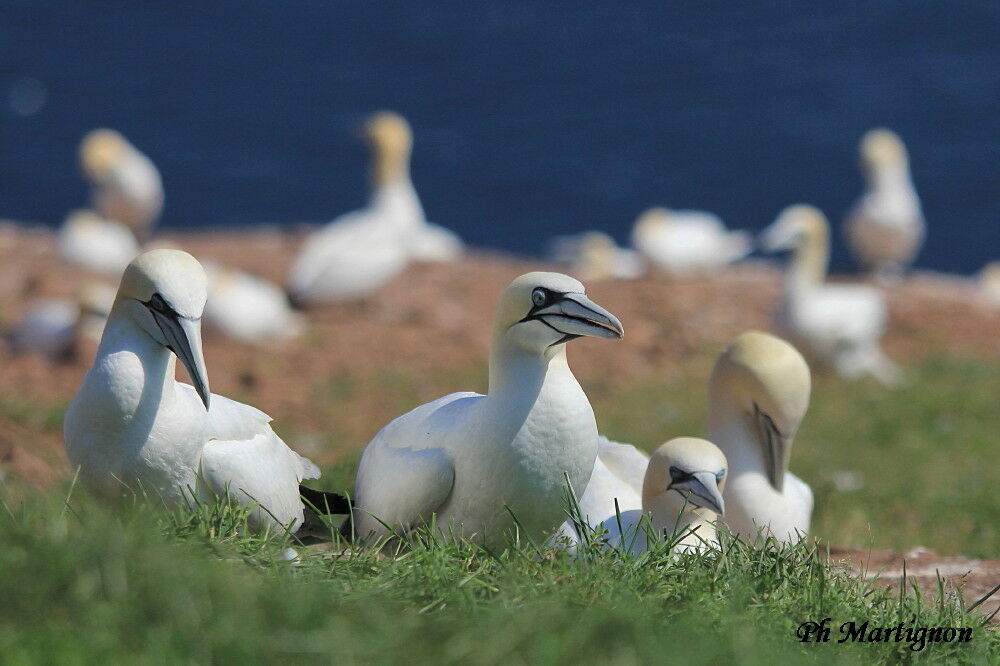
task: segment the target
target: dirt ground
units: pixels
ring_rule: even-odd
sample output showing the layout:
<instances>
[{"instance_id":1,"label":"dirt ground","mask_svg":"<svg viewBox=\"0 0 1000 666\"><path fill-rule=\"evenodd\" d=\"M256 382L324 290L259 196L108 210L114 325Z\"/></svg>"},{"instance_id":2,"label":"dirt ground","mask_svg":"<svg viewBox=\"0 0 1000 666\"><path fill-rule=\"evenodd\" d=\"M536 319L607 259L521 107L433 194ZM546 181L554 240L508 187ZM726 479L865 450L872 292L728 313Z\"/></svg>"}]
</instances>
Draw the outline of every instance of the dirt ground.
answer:
<instances>
[{"instance_id":1,"label":"dirt ground","mask_svg":"<svg viewBox=\"0 0 1000 666\"><path fill-rule=\"evenodd\" d=\"M531 269L567 270L534 260L477 252L454 264L416 265L366 303L327 306L308 311L309 327L299 340L262 350L226 339L208 329L205 333L205 352L213 391L247 400L275 416L321 430L324 416L313 409L314 387L328 377L378 368L404 367L419 376L424 370L462 372L486 360L493 314L500 291L514 277ZM708 278L679 282L655 275L628 282L600 282L588 285L588 295L623 320L627 338L620 344L583 340L572 350L574 370L582 380L615 376L628 381L670 372L673 365L699 355L707 362L734 337L747 328L770 329L780 290L780 272L772 264L749 262ZM986 301L969 280L934 274L917 274L887 294L891 320L885 346L890 355L903 361L942 352L994 358L1000 350L1000 309ZM47 405L51 416L0 417L0 472L43 486L68 474L57 427L31 419L55 419L74 392L93 355L93 345L85 345L73 360L56 364L36 356L17 356L0 344L0 399L11 405ZM7 329L17 324L26 306L35 299L73 296L89 277L59 261L51 231L0 222L0 323ZM198 256L244 269L280 283L300 240L301 232L260 229L251 232L169 233L163 237ZM903 558L908 560L908 574L935 586L934 569L963 588L968 600L982 595L1000 580L1000 562L935 557L925 551L905 554L878 551L839 553L840 560L897 585ZM387 416L358 414L354 418L376 421L366 425L373 432ZM321 452L322 462L330 462L344 453L335 449Z\"/></svg>"}]
</instances>

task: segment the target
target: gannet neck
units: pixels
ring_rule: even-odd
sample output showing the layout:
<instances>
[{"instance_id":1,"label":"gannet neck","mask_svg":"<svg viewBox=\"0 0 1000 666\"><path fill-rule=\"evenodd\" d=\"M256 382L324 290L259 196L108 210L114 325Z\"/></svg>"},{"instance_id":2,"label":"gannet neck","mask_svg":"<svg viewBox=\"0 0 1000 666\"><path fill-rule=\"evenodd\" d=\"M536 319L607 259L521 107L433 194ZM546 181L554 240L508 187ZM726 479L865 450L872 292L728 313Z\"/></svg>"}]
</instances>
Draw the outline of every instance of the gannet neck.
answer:
<instances>
[{"instance_id":1,"label":"gannet neck","mask_svg":"<svg viewBox=\"0 0 1000 666\"><path fill-rule=\"evenodd\" d=\"M709 438L725 454L728 464L730 482L740 476L747 474L758 475L766 481L768 477L765 444L761 441L757 430L752 424L750 415L727 397L714 397L710 399L708 424Z\"/></svg>"},{"instance_id":2,"label":"gannet neck","mask_svg":"<svg viewBox=\"0 0 1000 666\"><path fill-rule=\"evenodd\" d=\"M496 335L491 350L489 369L489 396L497 396L512 393L537 395L546 379L552 373L573 375L567 362L565 344L557 345L541 354L522 348L508 340L505 334Z\"/></svg>"},{"instance_id":3,"label":"gannet neck","mask_svg":"<svg viewBox=\"0 0 1000 666\"><path fill-rule=\"evenodd\" d=\"M792 259L785 276L786 288L789 294L793 297L820 285L825 281L828 267L829 255L829 231L824 227L818 225L807 228L802 241L794 248Z\"/></svg>"},{"instance_id":4,"label":"gannet neck","mask_svg":"<svg viewBox=\"0 0 1000 666\"><path fill-rule=\"evenodd\" d=\"M415 189L408 175L402 178L379 184L373 188L370 205L374 209L379 212L380 218L398 226L419 226L426 222L423 209Z\"/></svg>"},{"instance_id":5,"label":"gannet neck","mask_svg":"<svg viewBox=\"0 0 1000 666\"><path fill-rule=\"evenodd\" d=\"M373 190L397 184L410 182L410 146L400 147L377 148L373 151L370 177Z\"/></svg>"},{"instance_id":6,"label":"gannet neck","mask_svg":"<svg viewBox=\"0 0 1000 666\"><path fill-rule=\"evenodd\" d=\"M912 187L911 178L908 166L905 162L903 163L885 166L869 171L867 177L868 185L871 190L897 189L903 187Z\"/></svg>"}]
</instances>

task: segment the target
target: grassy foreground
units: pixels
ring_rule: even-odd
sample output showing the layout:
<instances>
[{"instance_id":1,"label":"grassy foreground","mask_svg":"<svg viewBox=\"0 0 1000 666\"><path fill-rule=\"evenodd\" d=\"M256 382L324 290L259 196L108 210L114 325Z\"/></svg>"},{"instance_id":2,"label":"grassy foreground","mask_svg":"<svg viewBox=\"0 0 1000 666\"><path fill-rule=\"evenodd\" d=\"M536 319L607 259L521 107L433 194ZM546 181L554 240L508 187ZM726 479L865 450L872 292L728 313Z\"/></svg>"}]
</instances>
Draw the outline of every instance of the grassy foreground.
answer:
<instances>
[{"instance_id":1,"label":"grassy foreground","mask_svg":"<svg viewBox=\"0 0 1000 666\"><path fill-rule=\"evenodd\" d=\"M367 549L346 557L302 546L298 562L282 561L283 544L239 535L243 512L223 503L170 514L133 506L114 513L79 496L67 509L54 500L3 507L0 521L0 660L7 664L66 663L360 663L373 661L493 664L524 663L765 663L776 658L818 663L893 662L902 659L986 663L1000 651L1000 634L986 630L950 595L929 603L907 588L900 592L873 587L828 568L809 548L753 549L728 541L721 556L671 555L664 548L636 558L606 555L593 548L581 559L527 545L492 555L471 544L426 538L412 548L390 557ZM840 623L849 619L885 627L912 622L917 626L975 627L971 643L930 644L917 653L906 643L836 643ZM794 638L799 623L833 617L832 642L801 644Z\"/></svg>"}]
</instances>

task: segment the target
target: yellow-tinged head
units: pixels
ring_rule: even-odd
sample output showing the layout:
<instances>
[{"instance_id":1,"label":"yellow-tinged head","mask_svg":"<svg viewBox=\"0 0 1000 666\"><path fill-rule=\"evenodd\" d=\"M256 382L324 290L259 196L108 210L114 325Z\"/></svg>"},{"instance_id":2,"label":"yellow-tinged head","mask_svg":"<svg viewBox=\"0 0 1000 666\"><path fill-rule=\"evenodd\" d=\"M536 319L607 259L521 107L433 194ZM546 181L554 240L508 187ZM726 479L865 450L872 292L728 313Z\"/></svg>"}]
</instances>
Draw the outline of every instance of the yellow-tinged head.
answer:
<instances>
[{"instance_id":1,"label":"yellow-tinged head","mask_svg":"<svg viewBox=\"0 0 1000 666\"><path fill-rule=\"evenodd\" d=\"M671 440L660 446L650 457L643 483L643 506L648 509L655 507L661 511L677 511L686 504L705 509L719 515L725 514L723 495L728 469L726 457L716 445L704 438L680 437ZM676 514L663 518L674 519Z\"/></svg>"},{"instance_id":2,"label":"yellow-tinged head","mask_svg":"<svg viewBox=\"0 0 1000 666\"><path fill-rule=\"evenodd\" d=\"M908 155L904 143L896 133L886 128L876 128L867 132L860 142L859 151L863 169L869 177L888 170L894 170L907 167L908 161Z\"/></svg>"},{"instance_id":3,"label":"yellow-tinged head","mask_svg":"<svg viewBox=\"0 0 1000 666\"><path fill-rule=\"evenodd\" d=\"M102 181L114 167L132 148L131 144L117 131L105 128L93 130L86 134L81 143L79 151L80 161L83 172L90 179L94 181Z\"/></svg>"},{"instance_id":4,"label":"yellow-tinged head","mask_svg":"<svg viewBox=\"0 0 1000 666\"><path fill-rule=\"evenodd\" d=\"M409 123L400 115L391 111L380 111L370 116L365 124L364 133L372 149L373 156L372 171L376 184L383 184L407 176L412 145L412 133Z\"/></svg>"}]
</instances>

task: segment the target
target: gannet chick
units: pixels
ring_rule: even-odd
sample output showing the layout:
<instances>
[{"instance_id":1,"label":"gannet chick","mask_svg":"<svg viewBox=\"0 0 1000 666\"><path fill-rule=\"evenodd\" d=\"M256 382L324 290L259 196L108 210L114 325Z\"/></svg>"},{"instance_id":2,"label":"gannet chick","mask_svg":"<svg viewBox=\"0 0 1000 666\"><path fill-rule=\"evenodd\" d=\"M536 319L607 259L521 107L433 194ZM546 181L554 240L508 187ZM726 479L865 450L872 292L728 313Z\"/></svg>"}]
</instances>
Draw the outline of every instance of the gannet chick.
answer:
<instances>
[{"instance_id":1,"label":"gannet chick","mask_svg":"<svg viewBox=\"0 0 1000 666\"><path fill-rule=\"evenodd\" d=\"M305 326L303 317L291 309L284 291L276 285L264 279L236 269L205 260L203 264L208 280L208 298L203 315L204 321L229 337L251 344L261 344L290 339L299 335Z\"/></svg>"},{"instance_id":2,"label":"gannet chick","mask_svg":"<svg viewBox=\"0 0 1000 666\"><path fill-rule=\"evenodd\" d=\"M551 243L550 254L555 261L571 265L572 273L581 279L588 282L612 279L628 280L640 277L645 271L642 259L638 252L619 247L609 235L598 231L590 231L575 235L555 237Z\"/></svg>"},{"instance_id":3,"label":"gannet chick","mask_svg":"<svg viewBox=\"0 0 1000 666\"><path fill-rule=\"evenodd\" d=\"M508 544L514 533L540 543L558 527L565 513L565 477L576 488L586 487L597 453L597 428L590 402L568 366L565 343L583 336L620 339L624 330L616 317L587 298L582 283L559 273L532 272L516 278L503 293L495 319L490 358L488 394L455 393L419 407L387 424L366 446L359 465L354 492L356 535L385 535L387 526L403 532L433 518L441 533L472 538L492 549Z\"/></svg>"},{"instance_id":4,"label":"gannet chick","mask_svg":"<svg viewBox=\"0 0 1000 666\"><path fill-rule=\"evenodd\" d=\"M421 204L411 181L409 168L412 145L412 133L408 124L399 114L383 111L372 116L364 128L372 151L371 172L372 192L368 207L338 217L308 237L289 271L287 287L290 297L297 303L314 303L365 298L391 281L414 259L433 261L449 260L461 253L461 243L454 234L440 227L427 224Z\"/></svg>"},{"instance_id":5,"label":"gannet chick","mask_svg":"<svg viewBox=\"0 0 1000 666\"><path fill-rule=\"evenodd\" d=\"M727 468L725 455L713 444L703 439L683 437L671 440L661 446L648 458L632 446L601 439L598 457L591 479L579 503L581 517L593 528L602 528L607 546L636 554L648 549L647 530L652 529L656 534L678 538L675 548L685 551L697 551L717 543L715 522L724 510L723 490ZM561 534L569 537L571 543L579 543L580 538L572 521L567 521L560 529ZM648 522L641 520L644 515L648 516Z\"/></svg>"},{"instance_id":6,"label":"gannet chick","mask_svg":"<svg viewBox=\"0 0 1000 666\"><path fill-rule=\"evenodd\" d=\"M149 158L139 151L118 132L108 129L98 129L90 132L84 137L80 147L80 159L83 172L92 185L92 205L103 217L123 223L131 229L141 243L148 239L152 228L161 213L163 205L163 189L160 174Z\"/></svg>"},{"instance_id":7,"label":"gannet chick","mask_svg":"<svg viewBox=\"0 0 1000 666\"><path fill-rule=\"evenodd\" d=\"M728 231L719 217L711 213L689 210L672 210L658 207L649 209L640 215L632 229L632 245L653 268L675 277L692 277L708 274L744 257L751 251L751 240L749 235L742 231Z\"/></svg>"},{"instance_id":8,"label":"gannet chick","mask_svg":"<svg viewBox=\"0 0 1000 666\"><path fill-rule=\"evenodd\" d=\"M113 220L103 218L91 210L75 210L68 215L59 232L57 243L60 254L64 260L93 272L119 278L127 265L140 251L132 230L123 224Z\"/></svg>"},{"instance_id":9,"label":"gannet chick","mask_svg":"<svg viewBox=\"0 0 1000 666\"><path fill-rule=\"evenodd\" d=\"M844 230L850 247L858 263L882 280L891 282L897 280L913 261L921 246L926 230L920 202L910 175L907 151L900 137L888 129L880 128L867 132L860 143L860 156L867 187L845 219Z\"/></svg>"},{"instance_id":10,"label":"gannet chick","mask_svg":"<svg viewBox=\"0 0 1000 666\"><path fill-rule=\"evenodd\" d=\"M793 542L808 533L813 505L813 496L810 487L788 470L793 440L808 407L811 384L809 368L802 356L793 346L774 336L756 331L748 331L739 336L717 360L711 376L709 388L709 437L725 454L729 468L729 478L723 494L726 507L724 521L733 532L747 539L755 539L759 531L772 535L781 542Z\"/></svg>"},{"instance_id":11,"label":"gannet chick","mask_svg":"<svg viewBox=\"0 0 1000 666\"><path fill-rule=\"evenodd\" d=\"M102 494L116 495L129 488L170 504L227 494L238 502L256 506L251 515L251 527L288 527L294 531L304 520L299 481L320 476L315 464L291 451L268 426L270 418L255 408L210 393L201 343L200 321L207 297L207 280L199 262L183 251L160 249L141 254L126 268L93 364L68 409L64 423L64 443L68 457L85 483ZM175 365L179 356L195 386L174 381Z\"/></svg>"},{"instance_id":12,"label":"gannet chick","mask_svg":"<svg viewBox=\"0 0 1000 666\"><path fill-rule=\"evenodd\" d=\"M764 248L770 251L792 249L793 255L785 274L783 304L779 314L779 325L821 360L831 364L840 376L851 380L868 374L887 384L897 382L900 372L896 365L885 355L880 346L880 339L884 331L887 316L884 298L878 290L864 285L827 284L825 280L829 253L829 230L825 217L817 208L804 205L795 205L785 209L761 237Z\"/></svg>"}]
</instances>

